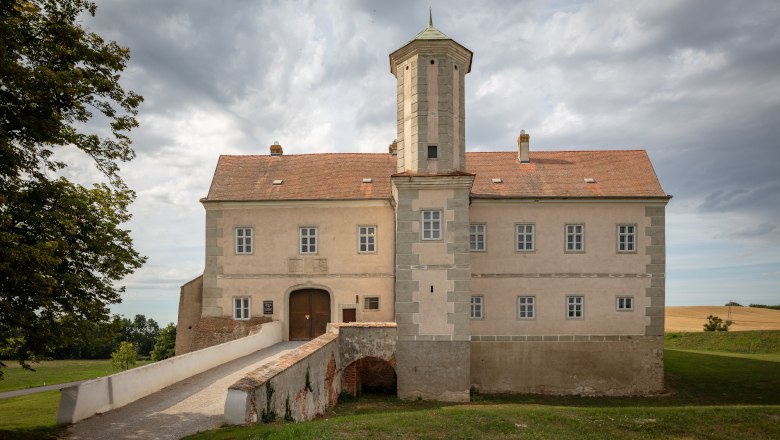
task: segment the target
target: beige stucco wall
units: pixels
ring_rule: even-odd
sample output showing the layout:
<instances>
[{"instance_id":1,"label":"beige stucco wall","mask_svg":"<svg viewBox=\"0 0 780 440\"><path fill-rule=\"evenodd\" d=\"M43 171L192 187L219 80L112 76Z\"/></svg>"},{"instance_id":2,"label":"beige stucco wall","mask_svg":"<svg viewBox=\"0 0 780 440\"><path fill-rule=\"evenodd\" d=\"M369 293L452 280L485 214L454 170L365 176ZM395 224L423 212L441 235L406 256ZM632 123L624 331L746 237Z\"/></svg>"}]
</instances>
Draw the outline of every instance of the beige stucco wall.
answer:
<instances>
[{"instance_id":1,"label":"beige stucco wall","mask_svg":"<svg viewBox=\"0 0 780 440\"><path fill-rule=\"evenodd\" d=\"M213 267L219 268L214 276L215 289L204 292L205 301L204 315L232 316L232 298L238 296L251 296L251 316L264 316L283 321L285 338L288 338L288 301L290 292L303 288L318 288L328 291L331 296L331 322L341 322L343 308L356 308L358 321L393 321L394 210L388 201L301 202L280 203L205 203L207 211L216 211L216 227L207 230L207 243L213 242L216 256ZM299 254L299 228L303 226L317 226L318 254ZM252 255L235 254L235 229L239 227L252 227L254 232L254 247ZM358 226L376 226L376 253L358 253ZM364 296L380 296L380 309L375 311L362 309ZM274 301L273 315L263 315L263 301ZM294 269L291 260L299 260L305 269ZM209 241L208 233L216 235Z\"/></svg>"},{"instance_id":2,"label":"beige stucco wall","mask_svg":"<svg viewBox=\"0 0 780 440\"><path fill-rule=\"evenodd\" d=\"M649 273L651 238L645 231L651 224L651 217L646 215L646 206L661 206L665 204L645 201L590 202L574 201L495 201L473 200L470 211L471 224L486 224L487 252L471 252L472 295L483 295L484 318L471 320L471 335L644 335L652 319L648 314L648 307L655 307L660 301L647 296L654 275ZM566 224L585 224L585 253L565 253L564 246ZM535 224L535 251L518 253L515 248L515 226L518 222ZM617 253L617 224L633 224L637 226L636 253ZM535 296L536 318L529 320L517 319L517 296ZM584 319L566 319L566 297L570 295L584 296ZM634 301L633 311L616 311L616 296L632 296Z\"/></svg>"}]
</instances>

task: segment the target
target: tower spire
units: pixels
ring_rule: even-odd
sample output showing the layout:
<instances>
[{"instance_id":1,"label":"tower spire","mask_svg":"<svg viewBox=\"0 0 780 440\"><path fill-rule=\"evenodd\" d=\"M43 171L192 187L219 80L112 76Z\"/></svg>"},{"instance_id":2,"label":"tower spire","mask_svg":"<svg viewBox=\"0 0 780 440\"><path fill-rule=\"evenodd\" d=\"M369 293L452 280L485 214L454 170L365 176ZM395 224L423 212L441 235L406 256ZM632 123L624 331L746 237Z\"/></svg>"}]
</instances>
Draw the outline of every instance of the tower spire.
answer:
<instances>
[{"instance_id":1,"label":"tower spire","mask_svg":"<svg viewBox=\"0 0 780 440\"><path fill-rule=\"evenodd\" d=\"M432 14L432 7L429 7L429 27L433 27Z\"/></svg>"}]
</instances>

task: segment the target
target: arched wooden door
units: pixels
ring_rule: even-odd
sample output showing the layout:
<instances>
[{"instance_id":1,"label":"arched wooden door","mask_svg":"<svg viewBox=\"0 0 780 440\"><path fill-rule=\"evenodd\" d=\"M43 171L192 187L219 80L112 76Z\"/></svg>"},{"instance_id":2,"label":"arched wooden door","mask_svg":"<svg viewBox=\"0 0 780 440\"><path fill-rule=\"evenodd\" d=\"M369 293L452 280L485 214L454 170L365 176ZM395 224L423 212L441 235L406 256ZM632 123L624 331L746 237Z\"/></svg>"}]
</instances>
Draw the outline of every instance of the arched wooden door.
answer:
<instances>
[{"instance_id":1,"label":"arched wooden door","mask_svg":"<svg viewBox=\"0 0 780 440\"><path fill-rule=\"evenodd\" d=\"M289 340L310 340L325 333L327 324L330 320L331 315L330 310L330 296L327 291L319 289L301 289L291 293L289 299Z\"/></svg>"}]
</instances>

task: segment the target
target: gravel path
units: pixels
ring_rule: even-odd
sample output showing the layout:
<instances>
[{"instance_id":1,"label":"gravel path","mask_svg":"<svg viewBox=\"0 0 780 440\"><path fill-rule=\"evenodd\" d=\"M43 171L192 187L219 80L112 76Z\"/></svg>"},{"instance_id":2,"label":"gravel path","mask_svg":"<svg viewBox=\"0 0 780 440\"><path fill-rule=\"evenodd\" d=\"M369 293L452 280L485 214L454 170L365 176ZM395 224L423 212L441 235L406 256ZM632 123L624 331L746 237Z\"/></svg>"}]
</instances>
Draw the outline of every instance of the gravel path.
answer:
<instances>
[{"instance_id":1,"label":"gravel path","mask_svg":"<svg viewBox=\"0 0 780 440\"><path fill-rule=\"evenodd\" d=\"M167 387L158 392L118 409L86 419L71 426L62 438L67 439L176 439L202 431L217 428L223 424L223 412L228 387L244 375L303 343L304 342L283 342L225 364Z\"/></svg>"}]
</instances>

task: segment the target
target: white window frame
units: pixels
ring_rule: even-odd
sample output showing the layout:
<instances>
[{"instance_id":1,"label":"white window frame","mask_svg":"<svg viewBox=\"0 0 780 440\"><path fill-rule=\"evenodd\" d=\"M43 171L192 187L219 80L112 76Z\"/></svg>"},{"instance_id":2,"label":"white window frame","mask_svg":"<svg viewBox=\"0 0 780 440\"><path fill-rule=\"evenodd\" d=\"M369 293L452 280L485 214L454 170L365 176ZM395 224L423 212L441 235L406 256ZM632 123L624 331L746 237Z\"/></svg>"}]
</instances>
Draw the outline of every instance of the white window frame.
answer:
<instances>
[{"instance_id":1,"label":"white window frame","mask_svg":"<svg viewBox=\"0 0 780 440\"><path fill-rule=\"evenodd\" d=\"M363 310L368 311L376 311L380 310L381 301L379 296L364 296L363 301ZM377 303L375 308L369 307L370 303L375 303L373 302Z\"/></svg>"},{"instance_id":2,"label":"white window frame","mask_svg":"<svg viewBox=\"0 0 780 440\"><path fill-rule=\"evenodd\" d=\"M566 253L585 253L585 225L581 223L577 224L566 224L564 230L565 234L565 246L564 248ZM578 236L580 240L576 240ZM580 248L576 248L578 244Z\"/></svg>"},{"instance_id":3,"label":"white window frame","mask_svg":"<svg viewBox=\"0 0 780 440\"><path fill-rule=\"evenodd\" d=\"M616 296L616 311L634 311L634 296Z\"/></svg>"},{"instance_id":4,"label":"white window frame","mask_svg":"<svg viewBox=\"0 0 780 440\"><path fill-rule=\"evenodd\" d=\"M376 237L377 225L359 225L357 229L358 233L358 253L364 254L369 253L376 253Z\"/></svg>"},{"instance_id":5,"label":"white window frame","mask_svg":"<svg viewBox=\"0 0 780 440\"><path fill-rule=\"evenodd\" d=\"M473 252L486 252L486 224L469 224L469 250Z\"/></svg>"},{"instance_id":6,"label":"white window frame","mask_svg":"<svg viewBox=\"0 0 780 440\"><path fill-rule=\"evenodd\" d=\"M535 296L524 295L526 296L517 296L517 320L533 320L536 316L535 312L536 308Z\"/></svg>"},{"instance_id":7,"label":"white window frame","mask_svg":"<svg viewBox=\"0 0 780 440\"><path fill-rule=\"evenodd\" d=\"M442 240L442 220L443 214L442 210L429 209L421 211L421 226L420 230L421 234L421 239L425 241ZM426 232L429 236L426 239Z\"/></svg>"},{"instance_id":8,"label":"white window frame","mask_svg":"<svg viewBox=\"0 0 780 440\"><path fill-rule=\"evenodd\" d=\"M617 251L620 253L636 253L636 248L637 228L635 224L617 224Z\"/></svg>"},{"instance_id":9,"label":"white window frame","mask_svg":"<svg viewBox=\"0 0 780 440\"><path fill-rule=\"evenodd\" d=\"M254 244L254 235L252 227L236 227L234 231L234 250L236 255L249 255L253 254Z\"/></svg>"},{"instance_id":10,"label":"white window frame","mask_svg":"<svg viewBox=\"0 0 780 440\"><path fill-rule=\"evenodd\" d=\"M474 295L470 297L470 319L484 319L484 297L481 295Z\"/></svg>"},{"instance_id":11,"label":"white window frame","mask_svg":"<svg viewBox=\"0 0 780 440\"><path fill-rule=\"evenodd\" d=\"M315 226L301 226L299 229L299 254L318 254L318 228Z\"/></svg>"},{"instance_id":12,"label":"white window frame","mask_svg":"<svg viewBox=\"0 0 780 440\"><path fill-rule=\"evenodd\" d=\"M580 295L571 295L566 297L566 319L580 320L584 318L584 296Z\"/></svg>"},{"instance_id":13,"label":"white window frame","mask_svg":"<svg viewBox=\"0 0 780 440\"><path fill-rule=\"evenodd\" d=\"M515 248L516 252L531 252L535 251L535 224L531 223L517 223L515 226ZM521 243L523 247L521 250Z\"/></svg>"},{"instance_id":14,"label":"white window frame","mask_svg":"<svg viewBox=\"0 0 780 440\"><path fill-rule=\"evenodd\" d=\"M251 318L251 297L244 296L242 297L233 297L233 320L247 320Z\"/></svg>"}]
</instances>

